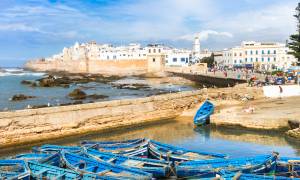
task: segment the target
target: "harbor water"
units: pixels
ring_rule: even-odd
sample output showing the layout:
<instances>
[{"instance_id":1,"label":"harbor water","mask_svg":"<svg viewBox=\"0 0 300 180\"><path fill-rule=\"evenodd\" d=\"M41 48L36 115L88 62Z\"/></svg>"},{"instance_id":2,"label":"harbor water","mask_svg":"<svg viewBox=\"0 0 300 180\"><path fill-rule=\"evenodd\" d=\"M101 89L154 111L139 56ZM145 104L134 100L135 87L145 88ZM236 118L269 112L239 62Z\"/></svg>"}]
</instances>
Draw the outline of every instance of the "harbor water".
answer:
<instances>
[{"instance_id":1,"label":"harbor water","mask_svg":"<svg viewBox=\"0 0 300 180\"><path fill-rule=\"evenodd\" d=\"M205 151L219 153L225 153L232 157L239 157L252 156L264 154L268 154L274 152L279 152L281 156L292 156L290 157L300 156L300 142L293 140L291 140L285 136L283 132L273 132L263 131L265 132L246 130L241 130L226 128L217 128L209 126L194 128L194 126L191 119L187 118L182 120L165 120L151 124L106 132L100 132L95 134L82 136L71 137L25 146L27 147L16 147L0 150L0 156L6 157L21 153L30 152L32 146L37 146L48 143L50 144L67 145L78 145L83 140L101 141L112 140L122 140L140 138L145 137L193 150Z\"/></svg>"}]
</instances>

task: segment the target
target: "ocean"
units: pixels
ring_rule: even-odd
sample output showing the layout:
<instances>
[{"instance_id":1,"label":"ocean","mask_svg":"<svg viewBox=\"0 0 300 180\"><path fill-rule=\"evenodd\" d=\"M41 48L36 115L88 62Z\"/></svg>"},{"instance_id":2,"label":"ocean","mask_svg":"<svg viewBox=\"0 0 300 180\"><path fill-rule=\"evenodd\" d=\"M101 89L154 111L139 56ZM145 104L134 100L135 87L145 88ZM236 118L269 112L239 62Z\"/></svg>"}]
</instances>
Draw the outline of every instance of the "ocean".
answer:
<instances>
[{"instance_id":1,"label":"ocean","mask_svg":"<svg viewBox=\"0 0 300 180\"><path fill-rule=\"evenodd\" d=\"M179 85L168 83L161 83L153 82L153 79L149 79L134 77L127 77L117 81L123 83L143 83L149 85L151 89L142 89L138 90L126 89L119 89L113 86L109 83L99 83L93 82L82 84L71 84L70 88L56 87L30 87L30 86L21 84L21 80L36 80L41 78L47 74L41 73L26 71L20 68L0 68L0 111L16 110L21 109L27 108L29 106L45 105L56 106L67 103L73 103L74 101L67 96L73 90L77 88L83 88L85 92L89 95L94 94L98 94L108 96L108 98L98 100L94 100L95 102L131 98L144 97L163 92L186 91L195 89L194 87L187 85ZM22 101L17 101L15 102L10 100L15 94L24 94L30 96L36 96L36 98L29 99ZM83 100L83 103L87 103L91 101L90 99L88 100Z\"/></svg>"}]
</instances>

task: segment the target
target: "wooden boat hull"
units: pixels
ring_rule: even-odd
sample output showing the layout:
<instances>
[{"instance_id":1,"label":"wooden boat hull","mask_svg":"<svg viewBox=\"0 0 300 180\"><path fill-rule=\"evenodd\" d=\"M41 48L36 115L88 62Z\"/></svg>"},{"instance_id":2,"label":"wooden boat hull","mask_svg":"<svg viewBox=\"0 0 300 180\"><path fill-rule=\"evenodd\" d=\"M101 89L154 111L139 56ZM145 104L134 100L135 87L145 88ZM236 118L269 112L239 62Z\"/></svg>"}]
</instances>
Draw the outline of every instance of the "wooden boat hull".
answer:
<instances>
[{"instance_id":1,"label":"wooden boat hull","mask_svg":"<svg viewBox=\"0 0 300 180\"><path fill-rule=\"evenodd\" d=\"M254 174L250 174L238 172L237 173L227 172L226 173L222 172L221 174L220 172L220 178L218 179L225 180L300 180L299 178L293 178L281 176L271 176L260 174L261 175Z\"/></svg>"},{"instance_id":2,"label":"wooden boat hull","mask_svg":"<svg viewBox=\"0 0 300 180\"><path fill-rule=\"evenodd\" d=\"M53 154L58 153L63 150L66 151L70 152L77 153L82 151L82 148L79 146L63 146L57 145L45 144L45 145L38 147L34 147L32 148L32 152L37 153L51 153Z\"/></svg>"},{"instance_id":3,"label":"wooden boat hull","mask_svg":"<svg viewBox=\"0 0 300 180\"><path fill-rule=\"evenodd\" d=\"M135 144L139 144L147 140L144 138L139 138L137 139L131 139L123 141L83 141L82 140L81 145L87 146L89 145L91 146L96 144L100 147L110 146L114 147L112 146L123 146L130 145L128 146Z\"/></svg>"},{"instance_id":4,"label":"wooden boat hull","mask_svg":"<svg viewBox=\"0 0 300 180\"><path fill-rule=\"evenodd\" d=\"M151 174L155 177L157 178L162 177L169 177L171 168L171 163L167 162L168 161L150 159L137 157L130 157L121 155L117 155L112 153L106 152L102 152L89 148L90 149L85 149L85 153L94 158L100 161L103 161L115 164L116 165L126 166L147 172Z\"/></svg>"},{"instance_id":5,"label":"wooden boat hull","mask_svg":"<svg viewBox=\"0 0 300 180\"><path fill-rule=\"evenodd\" d=\"M186 150L187 149L177 147L159 142L152 140L150 140L149 145L149 153L154 157L158 159L164 159L168 161L179 161L177 162L194 160L209 159L222 158L226 158L227 156L223 154L212 153L196 151Z\"/></svg>"},{"instance_id":6,"label":"wooden boat hull","mask_svg":"<svg viewBox=\"0 0 300 180\"><path fill-rule=\"evenodd\" d=\"M276 172L274 173L281 175L287 176L300 177L300 158L294 157L279 157L276 162Z\"/></svg>"},{"instance_id":7,"label":"wooden boat hull","mask_svg":"<svg viewBox=\"0 0 300 180\"><path fill-rule=\"evenodd\" d=\"M210 115L213 114L214 110L214 106L211 102L210 103L207 99L198 110L195 116L194 117L194 124L198 126L207 124L209 123Z\"/></svg>"},{"instance_id":8,"label":"wooden boat hull","mask_svg":"<svg viewBox=\"0 0 300 180\"><path fill-rule=\"evenodd\" d=\"M90 142L92 141L87 142L83 142L83 146L87 148L93 148L99 150L97 151L108 152L129 156L147 156L148 154L148 140L146 139L137 139L133 140L122 141L98 142Z\"/></svg>"},{"instance_id":9,"label":"wooden boat hull","mask_svg":"<svg viewBox=\"0 0 300 180\"><path fill-rule=\"evenodd\" d=\"M42 164L38 162L34 161L28 161L28 166L30 170L31 174L32 177L36 179L59 179L72 180L79 179L81 178L80 174L74 171L53 166L45 164Z\"/></svg>"},{"instance_id":10,"label":"wooden boat hull","mask_svg":"<svg viewBox=\"0 0 300 180\"><path fill-rule=\"evenodd\" d=\"M29 180L30 178L30 173L27 164L22 160L13 160L10 159L6 160L0 160L0 179L16 179Z\"/></svg>"},{"instance_id":11,"label":"wooden boat hull","mask_svg":"<svg viewBox=\"0 0 300 180\"><path fill-rule=\"evenodd\" d=\"M106 178L110 179L111 178L133 179L151 179L152 175L148 173L138 170L132 168L128 168L111 164L110 163L98 161L94 159L85 156L62 151L62 158L66 166L71 169L78 172L83 173L87 173L92 174Z\"/></svg>"},{"instance_id":12,"label":"wooden boat hull","mask_svg":"<svg viewBox=\"0 0 300 180\"><path fill-rule=\"evenodd\" d=\"M255 156L257 157L245 158L222 159L207 160L193 161L189 161L175 164L176 173L178 177L194 176L205 177L215 177L220 169L227 171L233 172L254 173L265 173L270 171L274 171L276 167L276 162L277 154L271 154L273 155Z\"/></svg>"}]
</instances>

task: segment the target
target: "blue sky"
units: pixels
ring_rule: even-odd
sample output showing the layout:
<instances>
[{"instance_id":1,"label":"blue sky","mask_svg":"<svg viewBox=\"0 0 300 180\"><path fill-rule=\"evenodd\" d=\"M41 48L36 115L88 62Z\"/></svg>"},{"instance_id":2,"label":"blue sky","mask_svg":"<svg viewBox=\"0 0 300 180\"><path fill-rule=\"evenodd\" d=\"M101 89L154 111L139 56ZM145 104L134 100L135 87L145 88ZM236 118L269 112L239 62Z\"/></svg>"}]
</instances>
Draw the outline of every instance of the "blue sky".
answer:
<instances>
[{"instance_id":1,"label":"blue sky","mask_svg":"<svg viewBox=\"0 0 300 180\"><path fill-rule=\"evenodd\" d=\"M215 50L238 45L244 40L269 41L285 42L289 35L295 32L296 22L292 16L298 0L48 0L0 0L0 66L20 66L27 60L41 57L45 57L61 52L62 48L73 45L76 41L81 42L95 40L99 43L111 43L117 45L133 42L139 42L143 44L156 42L178 47L191 48L194 35L200 33L202 48L207 48Z\"/></svg>"}]
</instances>

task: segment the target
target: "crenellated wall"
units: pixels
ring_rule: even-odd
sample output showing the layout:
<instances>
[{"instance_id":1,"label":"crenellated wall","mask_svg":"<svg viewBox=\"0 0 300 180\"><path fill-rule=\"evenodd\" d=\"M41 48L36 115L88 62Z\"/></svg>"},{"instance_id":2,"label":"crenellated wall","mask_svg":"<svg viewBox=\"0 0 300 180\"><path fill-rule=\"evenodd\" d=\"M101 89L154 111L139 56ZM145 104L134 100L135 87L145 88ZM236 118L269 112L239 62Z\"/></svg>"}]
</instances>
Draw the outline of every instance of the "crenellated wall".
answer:
<instances>
[{"instance_id":1,"label":"crenellated wall","mask_svg":"<svg viewBox=\"0 0 300 180\"><path fill-rule=\"evenodd\" d=\"M116 128L149 122L159 120L174 118L180 114L183 110L191 108L197 103L202 100L202 90L191 91L134 99L118 100L86 104L33 109L18 110L13 112L0 112L0 147L8 146L25 143L74 135L95 132L103 130L112 131Z\"/></svg>"}]
</instances>

